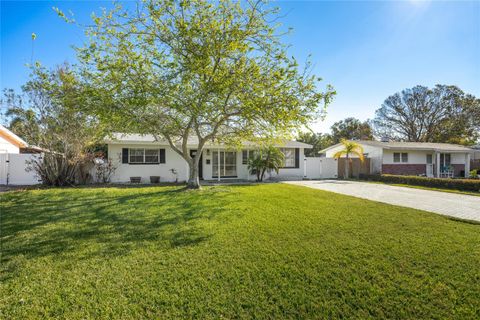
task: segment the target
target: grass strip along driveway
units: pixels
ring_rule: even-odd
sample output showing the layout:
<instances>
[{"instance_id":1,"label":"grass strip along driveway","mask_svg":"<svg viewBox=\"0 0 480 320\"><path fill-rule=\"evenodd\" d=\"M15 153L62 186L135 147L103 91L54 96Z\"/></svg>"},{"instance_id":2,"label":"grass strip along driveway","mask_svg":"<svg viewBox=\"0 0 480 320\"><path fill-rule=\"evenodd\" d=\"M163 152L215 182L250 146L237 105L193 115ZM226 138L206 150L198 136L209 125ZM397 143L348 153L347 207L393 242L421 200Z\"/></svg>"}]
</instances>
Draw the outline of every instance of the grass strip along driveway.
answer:
<instances>
[{"instance_id":1,"label":"grass strip along driveway","mask_svg":"<svg viewBox=\"0 0 480 320\"><path fill-rule=\"evenodd\" d=\"M55 189L2 193L0 201L2 254L0 288L0 319L60 318L64 319L215 318L393 318L400 319L425 318L478 319L480 315L480 225L451 220L445 217L412 209L398 207L308 188L281 184L206 187L201 191L184 191L177 187Z\"/></svg>"}]
</instances>

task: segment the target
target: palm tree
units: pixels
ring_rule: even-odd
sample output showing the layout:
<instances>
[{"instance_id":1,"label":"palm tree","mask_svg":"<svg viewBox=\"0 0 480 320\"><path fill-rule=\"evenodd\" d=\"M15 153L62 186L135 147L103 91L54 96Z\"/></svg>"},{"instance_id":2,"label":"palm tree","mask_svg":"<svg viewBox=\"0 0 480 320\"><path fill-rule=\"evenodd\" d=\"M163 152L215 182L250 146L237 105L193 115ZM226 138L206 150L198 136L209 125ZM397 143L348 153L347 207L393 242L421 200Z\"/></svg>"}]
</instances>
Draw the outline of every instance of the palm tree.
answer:
<instances>
[{"instance_id":1,"label":"palm tree","mask_svg":"<svg viewBox=\"0 0 480 320\"><path fill-rule=\"evenodd\" d=\"M248 161L248 169L251 174L255 174L257 177L257 181L263 181L264 176L265 172L269 172L274 171L278 174L279 170L284 164L284 156L280 149L273 146L269 146L265 148L257 151L255 156Z\"/></svg>"},{"instance_id":2,"label":"palm tree","mask_svg":"<svg viewBox=\"0 0 480 320\"><path fill-rule=\"evenodd\" d=\"M350 155L356 155L360 160L363 164L364 158L364 152L363 147L359 144L353 141L345 140L347 139L343 139L342 138L341 143L343 145L344 149L339 151L334 154L334 158L338 159L342 157L343 156L345 156L346 161L345 170L345 178L348 179L349 177L349 168L351 161Z\"/></svg>"}]
</instances>

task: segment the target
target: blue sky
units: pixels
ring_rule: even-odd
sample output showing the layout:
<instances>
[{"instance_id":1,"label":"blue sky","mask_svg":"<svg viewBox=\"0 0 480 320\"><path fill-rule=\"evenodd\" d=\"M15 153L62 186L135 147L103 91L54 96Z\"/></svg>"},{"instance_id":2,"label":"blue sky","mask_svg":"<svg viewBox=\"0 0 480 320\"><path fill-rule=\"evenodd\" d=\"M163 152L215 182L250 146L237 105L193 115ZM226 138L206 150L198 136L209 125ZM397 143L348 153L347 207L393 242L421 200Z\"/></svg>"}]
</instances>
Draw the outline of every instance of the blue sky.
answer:
<instances>
[{"instance_id":1,"label":"blue sky","mask_svg":"<svg viewBox=\"0 0 480 320\"><path fill-rule=\"evenodd\" d=\"M480 1L429 1L408 0L404 1L281 1L276 3L286 15L282 20L283 24L295 30L284 40L292 45L290 52L302 62L311 53L315 73L334 86L338 93L334 101L328 108L328 114L325 120L311 125L315 131L327 132L331 124L346 117L353 116L363 120L374 117L374 112L389 95L417 84L432 86L438 83L457 85L465 91L480 97ZM75 56L71 46L82 44L84 34L78 27L68 25L57 17L51 7L56 6L65 11L71 10L79 22L88 22L90 13L102 6L109 6L111 2L85 1L78 2L70 1L7 1L1 0L1 55L0 88L19 88L28 78L28 71L25 64L30 62L32 57L31 32L36 33L33 60L41 61L47 67L67 61L74 62Z\"/></svg>"}]
</instances>

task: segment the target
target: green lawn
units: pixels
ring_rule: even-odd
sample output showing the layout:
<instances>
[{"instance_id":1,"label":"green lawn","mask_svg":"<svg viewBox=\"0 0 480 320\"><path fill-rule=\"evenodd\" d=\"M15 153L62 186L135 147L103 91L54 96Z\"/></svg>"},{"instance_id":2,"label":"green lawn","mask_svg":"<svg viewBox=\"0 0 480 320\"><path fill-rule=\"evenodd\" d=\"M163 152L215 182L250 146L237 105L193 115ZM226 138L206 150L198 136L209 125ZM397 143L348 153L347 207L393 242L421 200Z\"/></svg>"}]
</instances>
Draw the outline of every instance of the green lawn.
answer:
<instances>
[{"instance_id":1,"label":"green lawn","mask_svg":"<svg viewBox=\"0 0 480 320\"><path fill-rule=\"evenodd\" d=\"M446 217L306 188L280 184L208 187L201 191L183 191L178 187L92 188L37 190L4 193L0 199L2 253L0 286L0 319L28 319L51 318L71 319L208 318L358 318L417 319L421 318L480 319L480 225L451 220Z\"/></svg>"}]
</instances>

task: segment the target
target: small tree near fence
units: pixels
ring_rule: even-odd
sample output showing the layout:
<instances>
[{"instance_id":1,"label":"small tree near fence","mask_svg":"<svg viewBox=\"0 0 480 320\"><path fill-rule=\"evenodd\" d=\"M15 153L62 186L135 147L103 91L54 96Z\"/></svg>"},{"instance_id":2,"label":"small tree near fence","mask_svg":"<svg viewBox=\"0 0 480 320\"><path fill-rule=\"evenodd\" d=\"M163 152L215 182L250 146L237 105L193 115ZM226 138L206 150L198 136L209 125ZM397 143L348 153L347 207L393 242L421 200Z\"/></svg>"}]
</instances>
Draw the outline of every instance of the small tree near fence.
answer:
<instances>
[{"instance_id":1,"label":"small tree near fence","mask_svg":"<svg viewBox=\"0 0 480 320\"><path fill-rule=\"evenodd\" d=\"M344 156L345 156L345 179L348 179L350 175L349 174L350 169L351 161L350 155L356 155L360 160L363 164L364 158L364 152L363 147L359 144L353 141L349 141L342 138L341 142L343 149L339 151L334 154L334 158L339 159Z\"/></svg>"},{"instance_id":2,"label":"small tree near fence","mask_svg":"<svg viewBox=\"0 0 480 320\"><path fill-rule=\"evenodd\" d=\"M274 171L278 174L279 170L284 164L284 156L280 149L274 146L270 146L263 149L254 152L254 156L248 160L248 169L251 174L257 176L257 181L261 182L264 178L265 172L270 172Z\"/></svg>"}]
</instances>

